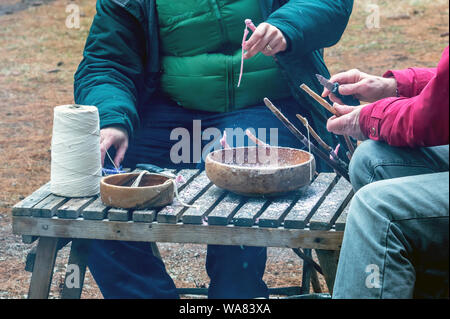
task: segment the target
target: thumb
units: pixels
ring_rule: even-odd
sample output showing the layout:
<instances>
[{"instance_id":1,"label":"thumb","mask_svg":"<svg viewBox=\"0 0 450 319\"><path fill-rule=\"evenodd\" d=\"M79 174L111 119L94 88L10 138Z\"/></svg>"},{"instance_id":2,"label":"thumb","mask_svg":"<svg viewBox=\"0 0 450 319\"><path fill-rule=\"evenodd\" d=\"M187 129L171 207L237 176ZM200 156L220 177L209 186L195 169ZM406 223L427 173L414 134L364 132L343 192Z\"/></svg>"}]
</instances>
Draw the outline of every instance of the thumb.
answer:
<instances>
[{"instance_id":1,"label":"thumb","mask_svg":"<svg viewBox=\"0 0 450 319\"><path fill-rule=\"evenodd\" d=\"M128 143L125 141L122 143L121 143L116 152L116 155L114 161L116 167L119 167L124 158L128 147Z\"/></svg>"}]
</instances>

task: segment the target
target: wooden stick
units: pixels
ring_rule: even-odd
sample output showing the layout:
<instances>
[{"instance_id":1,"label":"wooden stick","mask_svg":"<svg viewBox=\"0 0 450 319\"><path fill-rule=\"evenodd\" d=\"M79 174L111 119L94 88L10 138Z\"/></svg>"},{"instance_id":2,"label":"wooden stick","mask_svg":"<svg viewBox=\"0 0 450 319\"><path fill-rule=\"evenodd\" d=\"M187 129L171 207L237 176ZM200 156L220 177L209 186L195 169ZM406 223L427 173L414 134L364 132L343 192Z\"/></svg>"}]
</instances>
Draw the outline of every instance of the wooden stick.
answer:
<instances>
[{"instance_id":1,"label":"wooden stick","mask_svg":"<svg viewBox=\"0 0 450 319\"><path fill-rule=\"evenodd\" d=\"M305 84L303 84L299 87L302 89L306 92L314 99L326 109L337 117L341 116L340 115L333 106L329 104L326 100L321 97L311 89ZM355 150L354 146L350 139L347 135L344 135L344 138L350 153L350 160Z\"/></svg>"},{"instance_id":2,"label":"wooden stick","mask_svg":"<svg viewBox=\"0 0 450 319\"><path fill-rule=\"evenodd\" d=\"M344 138L346 143L349 150L350 155L349 158L351 160L353 153L354 155L355 149L355 148L352 141L350 139L348 135L344 135Z\"/></svg>"},{"instance_id":3,"label":"wooden stick","mask_svg":"<svg viewBox=\"0 0 450 319\"><path fill-rule=\"evenodd\" d=\"M312 153L318 156L324 161L340 175L346 179L346 180L350 181L348 171L343 162L338 162L330 159L329 155L325 153L320 149L313 144L309 142L303 134L282 114L273 104L268 98L265 98L264 101L265 104L272 112L291 132L295 136L307 147L310 147Z\"/></svg>"},{"instance_id":4,"label":"wooden stick","mask_svg":"<svg viewBox=\"0 0 450 319\"><path fill-rule=\"evenodd\" d=\"M299 87L302 89L307 93L315 100L319 103L330 112L335 115L338 116L340 116L339 115L333 106L329 104L326 100L321 97L311 89L305 84L303 84Z\"/></svg>"},{"instance_id":5,"label":"wooden stick","mask_svg":"<svg viewBox=\"0 0 450 319\"><path fill-rule=\"evenodd\" d=\"M297 117L302 123L310 132L310 133L317 142L325 149L330 152L331 151L333 151L333 149L322 140L319 136L309 124L307 120L299 114L296 114Z\"/></svg>"}]
</instances>

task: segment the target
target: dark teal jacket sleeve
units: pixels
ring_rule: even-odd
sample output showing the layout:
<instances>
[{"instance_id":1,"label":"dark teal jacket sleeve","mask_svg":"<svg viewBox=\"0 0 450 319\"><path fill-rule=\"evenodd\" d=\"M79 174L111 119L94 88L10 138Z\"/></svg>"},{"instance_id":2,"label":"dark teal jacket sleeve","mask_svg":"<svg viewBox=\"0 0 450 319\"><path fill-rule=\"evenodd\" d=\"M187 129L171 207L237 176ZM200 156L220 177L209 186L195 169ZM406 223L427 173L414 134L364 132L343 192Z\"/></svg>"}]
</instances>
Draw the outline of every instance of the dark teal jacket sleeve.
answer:
<instances>
[{"instance_id":1,"label":"dark teal jacket sleeve","mask_svg":"<svg viewBox=\"0 0 450 319\"><path fill-rule=\"evenodd\" d=\"M288 50L286 54L298 57L316 50L331 46L337 43L341 37L346 27L352 11L353 4L353 0L291 0L271 14L266 22L276 27L282 31L288 42Z\"/></svg>"},{"instance_id":2,"label":"dark teal jacket sleeve","mask_svg":"<svg viewBox=\"0 0 450 319\"><path fill-rule=\"evenodd\" d=\"M96 106L99 111L101 128L109 126L121 126L125 128L131 137L139 124L139 119L137 111L139 88L143 75L143 63L145 52L145 35L139 22L125 8L110 0L98 0L97 5L97 13L95 17L85 46L83 59L75 75L74 88L75 103Z\"/></svg>"}]
</instances>

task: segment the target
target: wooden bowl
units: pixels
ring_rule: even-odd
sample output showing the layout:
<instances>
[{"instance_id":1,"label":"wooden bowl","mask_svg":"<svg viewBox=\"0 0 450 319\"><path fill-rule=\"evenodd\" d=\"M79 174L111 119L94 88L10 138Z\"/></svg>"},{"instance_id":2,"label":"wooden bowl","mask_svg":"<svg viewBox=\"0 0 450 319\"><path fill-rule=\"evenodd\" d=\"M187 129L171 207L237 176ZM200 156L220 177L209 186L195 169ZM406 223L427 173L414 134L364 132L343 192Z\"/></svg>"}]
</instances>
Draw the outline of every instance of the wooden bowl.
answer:
<instances>
[{"instance_id":1,"label":"wooden bowl","mask_svg":"<svg viewBox=\"0 0 450 319\"><path fill-rule=\"evenodd\" d=\"M141 209L161 207L172 203L174 196L174 186L170 178L155 174L147 174L143 176L139 187L129 187L139 175L139 173L126 173L122 174L112 175L102 178L100 185L100 191L102 202L107 206L126 209Z\"/></svg>"},{"instance_id":2,"label":"wooden bowl","mask_svg":"<svg viewBox=\"0 0 450 319\"><path fill-rule=\"evenodd\" d=\"M208 154L205 163L207 176L215 185L222 188L241 195L252 196L274 196L295 190L310 183L311 174L315 173L315 160L313 155L307 152L296 149L280 147L243 147L241 148L234 148L227 150L219 150Z\"/></svg>"}]
</instances>

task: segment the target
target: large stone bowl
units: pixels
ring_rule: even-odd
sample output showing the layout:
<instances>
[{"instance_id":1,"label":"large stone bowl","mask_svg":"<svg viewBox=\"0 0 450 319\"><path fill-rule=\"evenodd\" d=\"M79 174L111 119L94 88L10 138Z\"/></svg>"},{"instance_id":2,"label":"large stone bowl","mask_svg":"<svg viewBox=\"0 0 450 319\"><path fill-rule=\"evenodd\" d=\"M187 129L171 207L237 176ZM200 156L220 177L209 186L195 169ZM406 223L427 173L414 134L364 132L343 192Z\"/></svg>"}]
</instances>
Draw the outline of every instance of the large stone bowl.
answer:
<instances>
[{"instance_id":1,"label":"large stone bowl","mask_svg":"<svg viewBox=\"0 0 450 319\"><path fill-rule=\"evenodd\" d=\"M205 163L207 176L215 185L219 187L241 195L250 196L277 196L297 189L310 183L311 178L315 171L315 160L313 155L307 152L298 149L279 147L244 147L242 148L234 148L226 150L219 150L208 154Z\"/></svg>"},{"instance_id":2,"label":"large stone bowl","mask_svg":"<svg viewBox=\"0 0 450 319\"><path fill-rule=\"evenodd\" d=\"M140 173L126 173L122 174L112 175L102 178L100 185L100 193L102 201L106 206L127 209L142 209L162 207L172 203L174 196L174 187L173 182L170 178L156 174L147 174L142 177L139 187L131 187L131 185Z\"/></svg>"}]
</instances>

